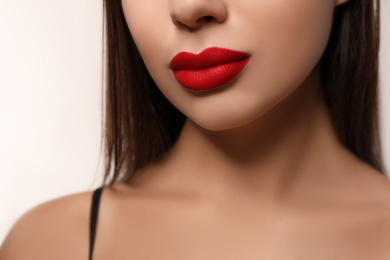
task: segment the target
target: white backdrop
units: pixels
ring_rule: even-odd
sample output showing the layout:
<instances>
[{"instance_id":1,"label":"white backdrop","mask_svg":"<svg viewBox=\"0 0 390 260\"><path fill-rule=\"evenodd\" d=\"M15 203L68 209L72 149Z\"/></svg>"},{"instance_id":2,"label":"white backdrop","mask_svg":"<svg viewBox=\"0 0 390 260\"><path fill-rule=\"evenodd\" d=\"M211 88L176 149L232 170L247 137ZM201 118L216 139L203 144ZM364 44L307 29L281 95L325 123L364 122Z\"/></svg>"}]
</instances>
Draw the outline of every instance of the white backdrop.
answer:
<instances>
[{"instance_id":1,"label":"white backdrop","mask_svg":"<svg viewBox=\"0 0 390 260\"><path fill-rule=\"evenodd\" d=\"M0 243L18 217L34 205L55 197L91 189L99 183L95 178L100 170L98 166L101 134L102 44L102 0L68 0L64 1L42 0L0 0Z\"/></svg>"},{"instance_id":2,"label":"white backdrop","mask_svg":"<svg viewBox=\"0 0 390 260\"><path fill-rule=\"evenodd\" d=\"M101 133L102 55L102 0L69 0L63 1L41 0L0 0L0 243L16 219L28 209L44 201L68 194L83 191L97 187L101 180L102 168L99 164L99 157ZM385 102L390 99L390 30L390 1L383 0L382 7L381 91L381 120L386 166L390 168L390 102Z\"/></svg>"}]
</instances>

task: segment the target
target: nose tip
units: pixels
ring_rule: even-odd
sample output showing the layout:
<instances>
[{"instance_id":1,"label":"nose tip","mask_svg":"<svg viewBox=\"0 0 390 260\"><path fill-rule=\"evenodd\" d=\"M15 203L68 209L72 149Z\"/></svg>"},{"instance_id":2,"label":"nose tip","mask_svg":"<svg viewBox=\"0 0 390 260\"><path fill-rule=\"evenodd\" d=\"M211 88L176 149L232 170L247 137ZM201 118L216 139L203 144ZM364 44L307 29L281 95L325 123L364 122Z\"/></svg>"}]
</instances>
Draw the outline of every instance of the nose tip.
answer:
<instances>
[{"instance_id":1,"label":"nose tip","mask_svg":"<svg viewBox=\"0 0 390 260\"><path fill-rule=\"evenodd\" d=\"M186 27L192 29L196 29L206 24L214 22L219 23L223 22L227 16L227 10L225 4L220 0L171 0L170 12L171 18L173 22L176 26L182 27Z\"/></svg>"}]
</instances>

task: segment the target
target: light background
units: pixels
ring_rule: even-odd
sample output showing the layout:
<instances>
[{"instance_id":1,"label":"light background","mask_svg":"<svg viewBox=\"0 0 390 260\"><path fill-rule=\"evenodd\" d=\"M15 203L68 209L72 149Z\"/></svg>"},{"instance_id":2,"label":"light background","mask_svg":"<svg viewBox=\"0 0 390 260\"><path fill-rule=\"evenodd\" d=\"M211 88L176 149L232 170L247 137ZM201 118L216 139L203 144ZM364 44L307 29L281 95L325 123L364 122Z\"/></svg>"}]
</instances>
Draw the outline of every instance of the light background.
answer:
<instances>
[{"instance_id":1,"label":"light background","mask_svg":"<svg viewBox=\"0 0 390 260\"><path fill-rule=\"evenodd\" d=\"M33 206L53 198L73 193L92 189L98 186L101 180L102 168L99 162L101 131L102 93L102 0L71 0L63 1L41 0L0 0L0 245L15 220ZM390 30L390 1L382 0L381 80L381 128L385 163L390 169L390 105L388 101L390 97Z\"/></svg>"}]
</instances>

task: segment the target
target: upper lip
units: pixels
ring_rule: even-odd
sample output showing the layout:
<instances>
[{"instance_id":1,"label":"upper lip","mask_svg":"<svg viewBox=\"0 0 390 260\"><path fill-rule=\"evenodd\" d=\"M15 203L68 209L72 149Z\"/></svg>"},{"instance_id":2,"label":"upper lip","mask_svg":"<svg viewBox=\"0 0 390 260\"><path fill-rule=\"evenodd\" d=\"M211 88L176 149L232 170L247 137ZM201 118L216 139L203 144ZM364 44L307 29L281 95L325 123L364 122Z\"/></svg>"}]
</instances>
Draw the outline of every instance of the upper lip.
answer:
<instances>
[{"instance_id":1,"label":"upper lip","mask_svg":"<svg viewBox=\"0 0 390 260\"><path fill-rule=\"evenodd\" d=\"M195 70L207 68L220 65L239 61L248 58L250 55L247 53L228 49L216 47L212 47L204 50L198 54L187 52L180 52L170 61L169 65L170 69L177 71L180 70Z\"/></svg>"}]
</instances>

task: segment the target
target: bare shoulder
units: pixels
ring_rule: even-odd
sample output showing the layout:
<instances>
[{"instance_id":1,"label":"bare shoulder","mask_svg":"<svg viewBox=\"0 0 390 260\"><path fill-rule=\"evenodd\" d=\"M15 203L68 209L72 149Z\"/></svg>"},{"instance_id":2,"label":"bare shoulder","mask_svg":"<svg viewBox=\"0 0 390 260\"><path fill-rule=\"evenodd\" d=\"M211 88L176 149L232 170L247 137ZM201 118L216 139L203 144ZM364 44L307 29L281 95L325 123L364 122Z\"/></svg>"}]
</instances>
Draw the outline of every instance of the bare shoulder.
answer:
<instances>
[{"instance_id":1,"label":"bare shoulder","mask_svg":"<svg viewBox=\"0 0 390 260\"><path fill-rule=\"evenodd\" d=\"M84 259L88 258L89 213L92 195L92 191L89 191L70 195L48 201L33 208L24 214L15 224L4 241L0 249L0 259L4 260L19 259L17 260L32 259Z\"/></svg>"},{"instance_id":2,"label":"bare shoulder","mask_svg":"<svg viewBox=\"0 0 390 260\"><path fill-rule=\"evenodd\" d=\"M353 183L354 187L361 191L361 198L364 202L364 198L369 202L371 201L374 205L377 201L376 205L384 207L384 209L390 210L390 181L389 177L385 175L370 167L367 167L357 174L356 181L357 182Z\"/></svg>"},{"instance_id":3,"label":"bare shoulder","mask_svg":"<svg viewBox=\"0 0 390 260\"><path fill-rule=\"evenodd\" d=\"M357 191L353 193L356 198L362 202L359 210L356 215L356 219L368 220L363 222L359 225L360 235L356 234L356 238L363 238L370 251L371 259L390 259L390 181L388 177L373 169L366 169L360 173L360 177L356 179L356 184Z\"/></svg>"}]
</instances>

